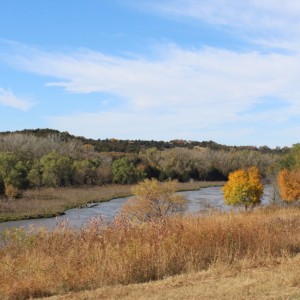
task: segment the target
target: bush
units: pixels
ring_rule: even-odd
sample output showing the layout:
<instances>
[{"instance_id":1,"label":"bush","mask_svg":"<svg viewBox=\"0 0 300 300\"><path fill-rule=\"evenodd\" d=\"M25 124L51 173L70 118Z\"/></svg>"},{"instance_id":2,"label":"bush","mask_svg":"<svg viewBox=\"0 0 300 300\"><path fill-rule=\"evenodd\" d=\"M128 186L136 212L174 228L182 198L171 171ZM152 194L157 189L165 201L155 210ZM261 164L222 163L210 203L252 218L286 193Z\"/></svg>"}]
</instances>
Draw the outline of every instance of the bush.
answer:
<instances>
[{"instance_id":1,"label":"bush","mask_svg":"<svg viewBox=\"0 0 300 300\"><path fill-rule=\"evenodd\" d=\"M175 193L177 189L177 181L170 181L163 183L160 182L155 179L146 179L140 183L132 189L134 196L133 198L129 199L127 203L123 206L122 210L122 214L132 219L137 219L141 221L149 220L159 218L163 218L170 215L175 213L182 212L186 209L186 199L181 195Z\"/></svg>"}]
</instances>

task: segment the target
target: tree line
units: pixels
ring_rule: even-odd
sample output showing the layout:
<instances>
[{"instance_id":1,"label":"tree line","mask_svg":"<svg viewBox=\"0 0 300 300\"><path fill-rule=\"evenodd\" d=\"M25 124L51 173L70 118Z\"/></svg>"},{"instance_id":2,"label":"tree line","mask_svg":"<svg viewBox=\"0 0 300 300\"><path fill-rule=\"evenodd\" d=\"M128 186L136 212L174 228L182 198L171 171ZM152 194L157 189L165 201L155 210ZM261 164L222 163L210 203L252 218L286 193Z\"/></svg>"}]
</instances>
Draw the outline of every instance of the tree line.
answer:
<instances>
[{"instance_id":1,"label":"tree line","mask_svg":"<svg viewBox=\"0 0 300 300\"><path fill-rule=\"evenodd\" d=\"M229 174L236 170L256 166L264 178L272 178L275 168L283 158L287 149L280 151L276 150L272 151L248 147L227 147L216 148L196 145L187 147L179 146L161 149L157 147L141 147L138 152L103 151L99 152L94 144L88 142L83 138L75 138L69 134L48 130L37 130L37 132L20 132L0 134L0 193L12 197L18 196L22 190L28 188L97 185L111 183L132 184L147 178L154 178L160 181L164 181L169 179L181 181L198 180L214 181L227 180ZM185 141L177 141L177 143L185 144Z\"/></svg>"},{"instance_id":2,"label":"tree line","mask_svg":"<svg viewBox=\"0 0 300 300\"><path fill-rule=\"evenodd\" d=\"M45 142L49 137L66 142L71 142L75 143L88 144L92 145L97 152L114 152L137 153L143 150L154 147L160 150L170 149L178 147L192 149L195 147L201 147L208 148L212 150L225 150L227 151L231 149L236 150L251 150L263 153L275 153L280 154L287 153L290 149L287 147L277 147L272 149L267 146L262 146L258 147L252 146L232 146L224 145L211 141L194 141L179 139L169 141L139 140L122 140L114 138L106 139L91 139L80 136L76 136L72 135L67 132L61 132L57 130L49 129L25 129L25 130L10 132L11 131L0 132L0 142L2 138L8 138L12 137L14 139L18 136L22 136L28 138L36 137L37 138L43 138Z\"/></svg>"}]
</instances>

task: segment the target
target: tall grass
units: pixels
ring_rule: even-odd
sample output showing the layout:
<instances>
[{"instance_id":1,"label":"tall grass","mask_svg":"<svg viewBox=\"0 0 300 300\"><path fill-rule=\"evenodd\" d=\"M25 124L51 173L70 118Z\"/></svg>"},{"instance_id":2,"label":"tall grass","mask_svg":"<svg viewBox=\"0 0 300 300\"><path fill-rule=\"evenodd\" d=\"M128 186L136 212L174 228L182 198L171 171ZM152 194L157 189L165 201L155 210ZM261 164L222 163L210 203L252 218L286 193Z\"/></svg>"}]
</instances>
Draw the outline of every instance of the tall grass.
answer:
<instances>
[{"instance_id":1,"label":"tall grass","mask_svg":"<svg viewBox=\"0 0 300 300\"><path fill-rule=\"evenodd\" d=\"M251 213L211 214L203 217L187 216L180 216L153 222L134 224L121 217L116 218L109 226L105 226L100 219L93 219L88 226L77 231L69 229L63 224L53 232L33 229L30 233L20 230L3 233L2 242L3 246L0 250L0 299L20 299L57 294L87 289L93 289L107 285L137 283L160 279L172 275L201 270L224 264L236 265L241 261L247 261L248 265L254 267L276 262L279 258L292 256L300 251L300 209L294 208L257 210Z\"/></svg>"}]
</instances>

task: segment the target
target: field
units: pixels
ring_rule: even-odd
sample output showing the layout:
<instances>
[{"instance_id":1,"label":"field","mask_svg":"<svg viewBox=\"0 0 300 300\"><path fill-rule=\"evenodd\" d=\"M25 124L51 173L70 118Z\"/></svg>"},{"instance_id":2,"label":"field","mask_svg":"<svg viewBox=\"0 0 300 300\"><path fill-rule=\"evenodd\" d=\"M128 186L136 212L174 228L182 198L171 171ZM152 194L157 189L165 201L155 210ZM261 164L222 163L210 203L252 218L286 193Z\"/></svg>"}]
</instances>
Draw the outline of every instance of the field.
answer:
<instances>
[{"instance_id":1,"label":"field","mask_svg":"<svg viewBox=\"0 0 300 300\"><path fill-rule=\"evenodd\" d=\"M131 194L131 185L116 185L107 185L92 187L68 188L64 188L30 189L24 192L20 199L10 199L4 198L0 199L0 222L24 219L33 218L52 217L62 214L67 209L86 205L87 203L107 201L116 198L128 196ZM189 183L178 183L178 190L195 190L203 187L220 185L224 182L191 182Z\"/></svg>"},{"instance_id":2,"label":"field","mask_svg":"<svg viewBox=\"0 0 300 300\"><path fill-rule=\"evenodd\" d=\"M53 232L33 229L28 233L21 230L3 233L2 242L5 246L0 250L0 299L19 299L34 298L58 295L54 299L79 299L121 299L171 299L198 299L200 294L202 299L220 298L227 299L297 299L300 295L300 211L298 207L277 208L271 207L250 212L228 213L210 213L200 216L179 216L148 223L133 223L119 217L109 226L104 227L99 219L92 220L89 226L79 231L73 231L62 226Z\"/></svg>"}]
</instances>

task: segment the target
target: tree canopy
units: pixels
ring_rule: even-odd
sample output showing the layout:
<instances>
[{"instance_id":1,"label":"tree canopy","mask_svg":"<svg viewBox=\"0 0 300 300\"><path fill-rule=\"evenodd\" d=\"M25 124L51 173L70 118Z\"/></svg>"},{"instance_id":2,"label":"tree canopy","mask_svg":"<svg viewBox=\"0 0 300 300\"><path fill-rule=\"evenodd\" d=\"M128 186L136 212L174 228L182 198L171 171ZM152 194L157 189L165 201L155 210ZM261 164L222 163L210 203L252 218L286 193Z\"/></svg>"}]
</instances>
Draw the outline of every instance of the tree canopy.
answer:
<instances>
[{"instance_id":1,"label":"tree canopy","mask_svg":"<svg viewBox=\"0 0 300 300\"><path fill-rule=\"evenodd\" d=\"M260 204L263 191L263 186L260 180L261 176L257 167L252 167L248 169L241 169L236 171L229 174L229 179L225 186L223 187L225 202L227 205L240 206L244 206L246 210L248 207L252 207L256 205Z\"/></svg>"},{"instance_id":2,"label":"tree canopy","mask_svg":"<svg viewBox=\"0 0 300 300\"><path fill-rule=\"evenodd\" d=\"M300 200L300 144L295 144L290 151L284 158L281 162L281 166L284 168L278 173L278 182L280 193L282 200L289 202Z\"/></svg>"}]
</instances>

